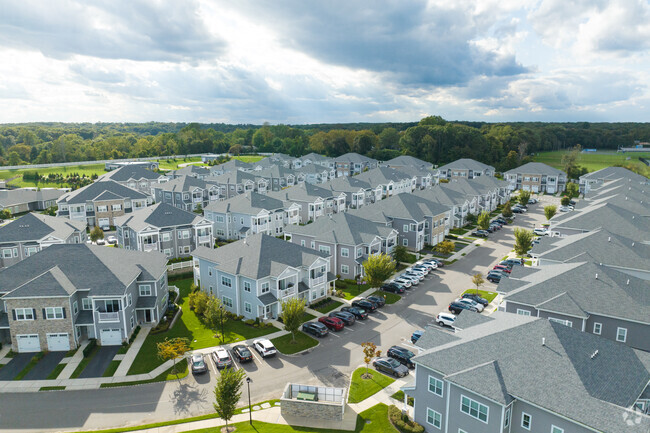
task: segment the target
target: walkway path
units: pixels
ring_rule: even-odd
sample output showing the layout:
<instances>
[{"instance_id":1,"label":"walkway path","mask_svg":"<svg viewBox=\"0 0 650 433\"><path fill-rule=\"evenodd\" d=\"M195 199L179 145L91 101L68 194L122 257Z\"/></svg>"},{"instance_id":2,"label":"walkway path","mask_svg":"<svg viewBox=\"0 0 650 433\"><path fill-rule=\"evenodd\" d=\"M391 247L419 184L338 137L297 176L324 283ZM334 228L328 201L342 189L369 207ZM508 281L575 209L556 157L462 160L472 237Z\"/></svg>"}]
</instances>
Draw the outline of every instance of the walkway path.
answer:
<instances>
[{"instance_id":1,"label":"walkway path","mask_svg":"<svg viewBox=\"0 0 650 433\"><path fill-rule=\"evenodd\" d=\"M60 379L69 379L72 375L84 357L83 352L90 340L85 340L87 341L82 342L80 346L73 356L68 360L67 364L61 372L58 377Z\"/></svg>"},{"instance_id":2,"label":"walkway path","mask_svg":"<svg viewBox=\"0 0 650 433\"><path fill-rule=\"evenodd\" d=\"M124 354L120 363L113 377L127 376L129 370L147 336L151 330L151 326L142 326L136 338L135 338L126 354Z\"/></svg>"}]
</instances>

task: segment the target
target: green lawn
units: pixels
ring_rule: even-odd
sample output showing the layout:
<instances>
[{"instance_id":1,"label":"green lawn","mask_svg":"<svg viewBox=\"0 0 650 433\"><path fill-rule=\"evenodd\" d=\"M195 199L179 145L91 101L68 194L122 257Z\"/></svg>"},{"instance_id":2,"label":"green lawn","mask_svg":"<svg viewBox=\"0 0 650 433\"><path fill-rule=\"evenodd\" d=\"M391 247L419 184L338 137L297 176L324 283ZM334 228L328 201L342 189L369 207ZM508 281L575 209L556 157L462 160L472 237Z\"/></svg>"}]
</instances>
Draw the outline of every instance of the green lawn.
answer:
<instances>
[{"instance_id":1,"label":"green lawn","mask_svg":"<svg viewBox=\"0 0 650 433\"><path fill-rule=\"evenodd\" d=\"M256 162L261 160L265 158L265 156L261 155L243 155L239 156L234 156L233 159L237 159L247 163Z\"/></svg>"},{"instance_id":2,"label":"green lawn","mask_svg":"<svg viewBox=\"0 0 650 433\"><path fill-rule=\"evenodd\" d=\"M178 165L181 164L193 162L201 162L201 157L191 157L185 158L181 157L177 157L174 159L168 159L164 158L155 161L159 163L159 168L162 170L175 170L179 169Z\"/></svg>"},{"instance_id":3,"label":"green lawn","mask_svg":"<svg viewBox=\"0 0 650 433\"><path fill-rule=\"evenodd\" d=\"M127 382L105 383L100 386L101 388L105 388L127 386L131 386L165 381L181 379L187 376L189 372L187 360L186 359L182 359L176 362L176 374L171 373L174 367L171 367L155 378L146 380Z\"/></svg>"},{"instance_id":4,"label":"green lawn","mask_svg":"<svg viewBox=\"0 0 650 433\"><path fill-rule=\"evenodd\" d=\"M630 164L639 167L646 172L646 176L650 171L650 169L638 159L639 157L650 158L650 152L619 153L614 151L600 151L595 153L580 153L578 157L577 164L586 168L591 172L614 165L621 164L625 165ZM557 151L553 152L541 152L533 157L534 161L544 163L558 169L563 169L562 156L570 152L568 151Z\"/></svg>"},{"instance_id":5,"label":"green lawn","mask_svg":"<svg viewBox=\"0 0 650 433\"><path fill-rule=\"evenodd\" d=\"M372 377L368 379L362 379L362 375L366 373L366 367L361 367L354 371L350 386L348 402L353 403L358 403L375 394L395 381L394 379L384 375L370 368L368 369L368 373L372 375Z\"/></svg>"},{"instance_id":6,"label":"green lawn","mask_svg":"<svg viewBox=\"0 0 650 433\"><path fill-rule=\"evenodd\" d=\"M113 360L106 369L103 374L103 377L112 377L115 373L119 366L121 362L122 361L117 361Z\"/></svg>"},{"instance_id":7,"label":"green lawn","mask_svg":"<svg viewBox=\"0 0 650 433\"><path fill-rule=\"evenodd\" d=\"M497 292L479 290L478 292L479 296L480 296L485 299L489 302L492 302L496 297L498 295ZM469 289L462 293L464 294L467 293L471 293L475 294L476 293L476 289Z\"/></svg>"},{"instance_id":8,"label":"green lawn","mask_svg":"<svg viewBox=\"0 0 650 433\"><path fill-rule=\"evenodd\" d=\"M458 235L463 235L469 231L469 230L462 228L454 228L456 229L452 229L449 231L451 234Z\"/></svg>"},{"instance_id":9,"label":"green lawn","mask_svg":"<svg viewBox=\"0 0 650 433\"><path fill-rule=\"evenodd\" d=\"M57 379L62 370L64 369L67 364L58 364L53 371L49 374L47 378L48 380L52 380Z\"/></svg>"},{"instance_id":10,"label":"green lawn","mask_svg":"<svg viewBox=\"0 0 650 433\"><path fill-rule=\"evenodd\" d=\"M206 327L201 320L189 307L187 302L193 280L191 279L177 280L171 283L179 288L181 295L178 303L183 312L175 324L173 329L153 335L149 334L129 370L128 375L147 373L163 363L157 356L157 344L167 338L185 337L189 339L192 350L221 345L221 339L215 336L216 332ZM242 321L227 320L224 324L224 330L226 339L225 343L232 343L266 335L278 331L276 327L264 328L255 328L246 324Z\"/></svg>"},{"instance_id":11,"label":"green lawn","mask_svg":"<svg viewBox=\"0 0 650 433\"><path fill-rule=\"evenodd\" d=\"M404 391L400 390L390 396L392 398L399 401L399 402L403 404L404 398ZM414 404L414 398L412 397L408 397L408 405L413 406ZM397 406L400 407L402 406Z\"/></svg>"},{"instance_id":12,"label":"green lawn","mask_svg":"<svg viewBox=\"0 0 650 433\"><path fill-rule=\"evenodd\" d=\"M292 335L288 334L271 340L277 350L286 355L294 354L318 345L318 341L302 332L298 331L296 334L296 342L293 342Z\"/></svg>"},{"instance_id":13,"label":"green lawn","mask_svg":"<svg viewBox=\"0 0 650 433\"><path fill-rule=\"evenodd\" d=\"M31 168L26 165L24 169L4 170L0 170L0 179L7 179L16 176L20 176L8 184L19 187L60 187L69 186L66 184L60 184L52 182L41 182L37 183L32 181L23 181L22 174L26 172L38 172L40 176L51 174L59 174L66 176L76 172L81 176L85 175L89 177L95 174L99 176L105 173L104 164L89 164L91 165L65 166L53 167L37 169Z\"/></svg>"},{"instance_id":14,"label":"green lawn","mask_svg":"<svg viewBox=\"0 0 650 433\"><path fill-rule=\"evenodd\" d=\"M47 387L43 387L39 388L39 391L52 391L65 390L66 387L64 386L45 386Z\"/></svg>"},{"instance_id":15,"label":"green lawn","mask_svg":"<svg viewBox=\"0 0 650 433\"><path fill-rule=\"evenodd\" d=\"M386 304L393 304L400 300L401 296L398 294L382 291L384 290L378 290L371 294L374 296L382 297L386 298L385 299Z\"/></svg>"},{"instance_id":16,"label":"green lawn","mask_svg":"<svg viewBox=\"0 0 650 433\"><path fill-rule=\"evenodd\" d=\"M317 311L323 314L326 314L334 310L343 304L342 303L342 302L334 300L331 300L331 301L322 306L321 306L317 308L313 308Z\"/></svg>"}]
</instances>

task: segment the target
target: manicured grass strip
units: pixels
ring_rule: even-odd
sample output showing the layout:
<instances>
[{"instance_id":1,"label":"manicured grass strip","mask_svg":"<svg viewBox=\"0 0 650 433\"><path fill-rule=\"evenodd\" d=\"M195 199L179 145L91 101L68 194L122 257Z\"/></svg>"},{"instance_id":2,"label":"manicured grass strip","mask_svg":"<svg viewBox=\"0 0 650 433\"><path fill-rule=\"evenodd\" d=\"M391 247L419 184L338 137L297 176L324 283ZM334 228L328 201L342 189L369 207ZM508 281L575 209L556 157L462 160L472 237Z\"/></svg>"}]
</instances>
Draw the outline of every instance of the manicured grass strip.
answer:
<instances>
[{"instance_id":1,"label":"manicured grass strip","mask_svg":"<svg viewBox=\"0 0 650 433\"><path fill-rule=\"evenodd\" d=\"M64 386L47 386L39 388L39 391L54 391L65 390L66 387Z\"/></svg>"},{"instance_id":2,"label":"manicured grass strip","mask_svg":"<svg viewBox=\"0 0 650 433\"><path fill-rule=\"evenodd\" d=\"M33 356L29 362L25 367L13 380L22 380L27 373L29 373L44 356L45 354L42 352L40 352Z\"/></svg>"},{"instance_id":3,"label":"manicured grass strip","mask_svg":"<svg viewBox=\"0 0 650 433\"><path fill-rule=\"evenodd\" d=\"M165 332L148 335L128 372L129 375L148 373L163 363L156 355L157 351L157 343L161 342L168 338L184 337L190 341L190 350L196 350L221 344L220 338L215 338L217 332L204 325L202 319L189 309L188 299L193 279L189 278L172 282L180 291L180 297L178 304L183 311L173 328ZM267 335L279 331L274 327L257 328L245 324L243 321L228 320L224 322L225 342L227 344Z\"/></svg>"},{"instance_id":4,"label":"manicured grass strip","mask_svg":"<svg viewBox=\"0 0 650 433\"><path fill-rule=\"evenodd\" d=\"M17 354L17 353L12 350L11 350L7 353L8 354L4 356L7 358L12 358L18 355Z\"/></svg>"},{"instance_id":5,"label":"manicured grass strip","mask_svg":"<svg viewBox=\"0 0 650 433\"><path fill-rule=\"evenodd\" d=\"M343 298L347 300L351 300L356 297L361 293L367 290L368 286L362 284L358 286L354 280L338 280L335 282L336 290L343 291Z\"/></svg>"},{"instance_id":6,"label":"manicured grass strip","mask_svg":"<svg viewBox=\"0 0 650 433\"><path fill-rule=\"evenodd\" d=\"M240 156L235 156L231 159L237 159L243 162L251 163L252 162L257 162L265 158L265 156L261 155L242 155Z\"/></svg>"},{"instance_id":7,"label":"manicured grass strip","mask_svg":"<svg viewBox=\"0 0 650 433\"><path fill-rule=\"evenodd\" d=\"M90 361L96 354L99 348L99 346L95 345L91 350L88 356L83 358L71 376L71 378L78 378Z\"/></svg>"},{"instance_id":8,"label":"manicured grass strip","mask_svg":"<svg viewBox=\"0 0 650 433\"><path fill-rule=\"evenodd\" d=\"M173 366L167 370L157 377L153 379L130 382L126 382L106 383L99 387L104 388L130 386L160 382L179 379L183 378L187 376L189 372L186 359L182 360L177 362L176 368L179 373L177 375L172 373Z\"/></svg>"},{"instance_id":9,"label":"manicured grass strip","mask_svg":"<svg viewBox=\"0 0 650 433\"><path fill-rule=\"evenodd\" d=\"M469 230L462 228L454 228L456 229L451 229L449 232L452 234L459 235L463 235L469 231Z\"/></svg>"},{"instance_id":10,"label":"manicured grass strip","mask_svg":"<svg viewBox=\"0 0 650 433\"><path fill-rule=\"evenodd\" d=\"M103 377L112 377L115 373L121 362L122 361L117 361L113 360L108 366L104 372L102 376Z\"/></svg>"},{"instance_id":11,"label":"manicured grass strip","mask_svg":"<svg viewBox=\"0 0 650 433\"><path fill-rule=\"evenodd\" d=\"M394 379L384 375L370 368L367 371L372 377L368 379L363 379L362 375L366 374L366 367L361 367L354 371L351 382L348 399L349 403L358 403L373 395L394 382Z\"/></svg>"},{"instance_id":12,"label":"manicured grass strip","mask_svg":"<svg viewBox=\"0 0 650 433\"><path fill-rule=\"evenodd\" d=\"M320 307L314 309L322 314L326 314L334 310L343 304L342 303L342 302L331 300L330 302L325 305L324 305Z\"/></svg>"},{"instance_id":13,"label":"manicured grass strip","mask_svg":"<svg viewBox=\"0 0 650 433\"><path fill-rule=\"evenodd\" d=\"M302 332L298 331L296 334L296 341L294 342L291 333L271 340L277 350L286 355L294 354L318 345L318 341Z\"/></svg>"},{"instance_id":14,"label":"manicured grass strip","mask_svg":"<svg viewBox=\"0 0 650 433\"><path fill-rule=\"evenodd\" d=\"M310 314L305 312L303 315L302 322L303 323L316 319L316 316Z\"/></svg>"},{"instance_id":15,"label":"manicured grass strip","mask_svg":"<svg viewBox=\"0 0 650 433\"><path fill-rule=\"evenodd\" d=\"M490 303L491 302L495 299L498 294L497 292L487 291L483 290L479 290L478 292L479 296L480 296L485 299ZM469 289L462 293L464 294L469 293L476 294L476 289Z\"/></svg>"},{"instance_id":16,"label":"manicured grass strip","mask_svg":"<svg viewBox=\"0 0 650 433\"><path fill-rule=\"evenodd\" d=\"M390 396L392 397L391 398L395 399L402 403L403 403L404 399L404 392L400 390ZM414 398L412 397L408 397L408 402L406 403L410 406L414 406Z\"/></svg>"},{"instance_id":17,"label":"manicured grass strip","mask_svg":"<svg viewBox=\"0 0 650 433\"><path fill-rule=\"evenodd\" d=\"M63 370L67 364L58 364L52 372L47 376L47 380L52 380L57 379L60 374Z\"/></svg>"},{"instance_id":18,"label":"manicured grass strip","mask_svg":"<svg viewBox=\"0 0 650 433\"><path fill-rule=\"evenodd\" d=\"M385 300L386 304L393 304L400 300L401 296L398 294L382 291L384 290L378 290L371 294L374 296L383 297Z\"/></svg>"}]
</instances>

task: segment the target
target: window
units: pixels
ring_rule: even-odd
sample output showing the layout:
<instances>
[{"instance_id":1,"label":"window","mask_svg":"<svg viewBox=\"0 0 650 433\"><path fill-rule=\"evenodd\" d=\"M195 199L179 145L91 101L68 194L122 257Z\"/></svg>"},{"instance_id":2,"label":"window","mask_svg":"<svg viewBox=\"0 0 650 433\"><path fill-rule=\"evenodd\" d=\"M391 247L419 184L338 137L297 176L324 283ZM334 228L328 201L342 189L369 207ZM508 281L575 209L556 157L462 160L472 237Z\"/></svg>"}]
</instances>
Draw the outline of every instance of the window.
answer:
<instances>
[{"instance_id":1,"label":"window","mask_svg":"<svg viewBox=\"0 0 650 433\"><path fill-rule=\"evenodd\" d=\"M221 278L221 284L224 286L228 287L232 287L232 281L230 278L223 276Z\"/></svg>"},{"instance_id":2,"label":"window","mask_svg":"<svg viewBox=\"0 0 650 433\"><path fill-rule=\"evenodd\" d=\"M408 239L403 239L403 246L408 246Z\"/></svg>"},{"instance_id":3,"label":"window","mask_svg":"<svg viewBox=\"0 0 650 433\"><path fill-rule=\"evenodd\" d=\"M92 308L92 300L89 298L83 298L82 301L82 309L85 310L91 310Z\"/></svg>"},{"instance_id":4,"label":"window","mask_svg":"<svg viewBox=\"0 0 650 433\"><path fill-rule=\"evenodd\" d=\"M20 321L36 320L35 319L34 309L30 308L18 308L14 310L15 314L15 320Z\"/></svg>"},{"instance_id":5,"label":"window","mask_svg":"<svg viewBox=\"0 0 650 433\"><path fill-rule=\"evenodd\" d=\"M461 396L461 404L460 411L470 416L486 423L488 422L488 416L489 408L482 404L465 396Z\"/></svg>"},{"instance_id":6,"label":"window","mask_svg":"<svg viewBox=\"0 0 650 433\"><path fill-rule=\"evenodd\" d=\"M164 253L167 257L171 257L172 255L172 249L168 248L166 249L164 249Z\"/></svg>"},{"instance_id":7,"label":"window","mask_svg":"<svg viewBox=\"0 0 650 433\"><path fill-rule=\"evenodd\" d=\"M151 291L151 286L149 285L140 285L139 288L139 296L151 296L152 292Z\"/></svg>"},{"instance_id":8,"label":"window","mask_svg":"<svg viewBox=\"0 0 650 433\"><path fill-rule=\"evenodd\" d=\"M251 287L250 282L245 281L243 284L244 291L247 292L251 292Z\"/></svg>"},{"instance_id":9,"label":"window","mask_svg":"<svg viewBox=\"0 0 650 433\"><path fill-rule=\"evenodd\" d=\"M267 293L270 291L270 286L268 282L265 282L261 284L261 292L262 294Z\"/></svg>"},{"instance_id":10,"label":"window","mask_svg":"<svg viewBox=\"0 0 650 433\"><path fill-rule=\"evenodd\" d=\"M526 316L531 316L531 312L527 310L521 309L517 309L516 313L519 315Z\"/></svg>"},{"instance_id":11,"label":"window","mask_svg":"<svg viewBox=\"0 0 650 433\"><path fill-rule=\"evenodd\" d=\"M347 265L341 265L341 273L346 275L349 274L349 266Z\"/></svg>"},{"instance_id":12,"label":"window","mask_svg":"<svg viewBox=\"0 0 650 433\"><path fill-rule=\"evenodd\" d=\"M597 322L595 324L594 322L593 333L600 336L602 329L602 324Z\"/></svg>"},{"instance_id":13,"label":"window","mask_svg":"<svg viewBox=\"0 0 650 433\"><path fill-rule=\"evenodd\" d=\"M301 246L304 247L305 247L305 240L301 240L300 243Z\"/></svg>"},{"instance_id":14,"label":"window","mask_svg":"<svg viewBox=\"0 0 650 433\"><path fill-rule=\"evenodd\" d=\"M564 429L560 428L556 426L552 425L551 429L551 433L564 433Z\"/></svg>"},{"instance_id":15,"label":"window","mask_svg":"<svg viewBox=\"0 0 650 433\"><path fill-rule=\"evenodd\" d=\"M99 206L97 206L97 212L107 212L108 210L107 206L103 205Z\"/></svg>"},{"instance_id":16,"label":"window","mask_svg":"<svg viewBox=\"0 0 650 433\"><path fill-rule=\"evenodd\" d=\"M627 333L627 329L625 328L618 327L617 330L616 341L621 342L626 342Z\"/></svg>"},{"instance_id":17,"label":"window","mask_svg":"<svg viewBox=\"0 0 650 433\"><path fill-rule=\"evenodd\" d=\"M363 248L357 248L357 258L361 257L363 254Z\"/></svg>"},{"instance_id":18,"label":"window","mask_svg":"<svg viewBox=\"0 0 650 433\"><path fill-rule=\"evenodd\" d=\"M508 427L509 427L510 424L511 408L507 408L505 412L504 423L504 429Z\"/></svg>"},{"instance_id":19,"label":"window","mask_svg":"<svg viewBox=\"0 0 650 433\"><path fill-rule=\"evenodd\" d=\"M134 319L133 315L132 317L131 315L130 322L131 328L133 328L135 324Z\"/></svg>"},{"instance_id":20,"label":"window","mask_svg":"<svg viewBox=\"0 0 650 433\"><path fill-rule=\"evenodd\" d=\"M311 241L311 248L314 249L315 249L315 242L313 241Z\"/></svg>"},{"instance_id":21,"label":"window","mask_svg":"<svg viewBox=\"0 0 650 433\"><path fill-rule=\"evenodd\" d=\"M441 429L441 427L442 415L438 412L430 408L427 408L427 423L439 429Z\"/></svg>"},{"instance_id":22,"label":"window","mask_svg":"<svg viewBox=\"0 0 650 433\"><path fill-rule=\"evenodd\" d=\"M252 313L252 305L250 303L246 302L244 304L244 309L246 313Z\"/></svg>"},{"instance_id":23,"label":"window","mask_svg":"<svg viewBox=\"0 0 650 433\"><path fill-rule=\"evenodd\" d=\"M77 315L76 314L78 313L78 303L79 302L75 301L73 303L73 314Z\"/></svg>"},{"instance_id":24,"label":"window","mask_svg":"<svg viewBox=\"0 0 650 433\"><path fill-rule=\"evenodd\" d=\"M568 320L564 320L555 318L549 318L549 321L554 322L570 327L572 327L572 322Z\"/></svg>"},{"instance_id":25,"label":"window","mask_svg":"<svg viewBox=\"0 0 650 433\"><path fill-rule=\"evenodd\" d=\"M406 233L409 231L409 226L408 224L404 224L403 227L403 232Z\"/></svg>"},{"instance_id":26,"label":"window","mask_svg":"<svg viewBox=\"0 0 650 433\"><path fill-rule=\"evenodd\" d=\"M112 207L112 211L120 211L122 208L123 207L119 204L113 204Z\"/></svg>"},{"instance_id":27,"label":"window","mask_svg":"<svg viewBox=\"0 0 650 433\"><path fill-rule=\"evenodd\" d=\"M429 376L429 391L441 397L443 397L443 382L440 380L432 376Z\"/></svg>"},{"instance_id":28,"label":"window","mask_svg":"<svg viewBox=\"0 0 650 433\"><path fill-rule=\"evenodd\" d=\"M38 250L37 247L26 247L25 250L25 256L28 257L32 254L34 254L39 251Z\"/></svg>"},{"instance_id":29,"label":"window","mask_svg":"<svg viewBox=\"0 0 650 433\"><path fill-rule=\"evenodd\" d=\"M222 297L223 303L226 307L232 308L233 306L233 302L231 298L224 296Z\"/></svg>"},{"instance_id":30,"label":"window","mask_svg":"<svg viewBox=\"0 0 650 433\"><path fill-rule=\"evenodd\" d=\"M319 251L323 253L330 254L330 247L328 246L320 245L319 247Z\"/></svg>"},{"instance_id":31,"label":"window","mask_svg":"<svg viewBox=\"0 0 650 433\"><path fill-rule=\"evenodd\" d=\"M522 420L521 425L524 429L529 430L530 430L532 421L531 415L530 415L526 413L522 413Z\"/></svg>"},{"instance_id":32,"label":"window","mask_svg":"<svg viewBox=\"0 0 650 433\"><path fill-rule=\"evenodd\" d=\"M215 222L220 223L224 223L224 216L222 215L216 215L215 218Z\"/></svg>"},{"instance_id":33,"label":"window","mask_svg":"<svg viewBox=\"0 0 650 433\"><path fill-rule=\"evenodd\" d=\"M162 241L169 241L171 240L171 236L169 232L165 232L163 233L162 234Z\"/></svg>"},{"instance_id":34,"label":"window","mask_svg":"<svg viewBox=\"0 0 650 433\"><path fill-rule=\"evenodd\" d=\"M44 309L45 313L45 318L48 320L59 320L64 318L64 314L63 309L62 307L49 307Z\"/></svg>"},{"instance_id":35,"label":"window","mask_svg":"<svg viewBox=\"0 0 650 433\"><path fill-rule=\"evenodd\" d=\"M132 304L132 294L129 294L128 297L128 306L131 306Z\"/></svg>"},{"instance_id":36,"label":"window","mask_svg":"<svg viewBox=\"0 0 650 433\"><path fill-rule=\"evenodd\" d=\"M124 232L124 238L127 238L128 240L129 236L129 232L130 231L126 230Z\"/></svg>"},{"instance_id":37,"label":"window","mask_svg":"<svg viewBox=\"0 0 650 433\"><path fill-rule=\"evenodd\" d=\"M3 249L3 258L12 258L12 249L10 248L7 248Z\"/></svg>"},{"instance_id":38,"label":"window","mask_svg":"<svg viewBox=\"0 0 650 433\"><path fill-rule=\"evenodd\" d=\"M190 246L183 246L179 247L179 254L189 254L190 252Z\"/></svg>"},{"instance_id":39,"label":"window","mask_svg":"<svg viewBox=\"0 0 650 433\"><path fill-rule=\"evenodd\" d=\"M341 257L349 257L349 249L347 248L341 248Z\"/></svg>"}]
</instances>

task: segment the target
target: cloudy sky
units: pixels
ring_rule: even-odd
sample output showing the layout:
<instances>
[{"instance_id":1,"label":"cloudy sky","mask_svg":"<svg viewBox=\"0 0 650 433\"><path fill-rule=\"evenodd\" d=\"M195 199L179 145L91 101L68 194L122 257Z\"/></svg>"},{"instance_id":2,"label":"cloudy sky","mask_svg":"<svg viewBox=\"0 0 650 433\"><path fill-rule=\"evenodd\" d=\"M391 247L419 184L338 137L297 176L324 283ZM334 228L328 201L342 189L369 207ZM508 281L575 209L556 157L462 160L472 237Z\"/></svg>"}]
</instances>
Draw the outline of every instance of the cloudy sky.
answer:
<instances>
[{"instance_id":1,"label":"cloudy sky","mask_svg":"<svg viewBox=\"0 0 650 433\"><path fill-rule=\"evenodd\" d=\"M40 121L134 121L184 121L240 123L303 123L413 121L434 113L450 120L517 121L650 121L650 1L644 0L516 0L343 1L275 0L271 1L167 0L47 0L3 0L0 4L0 123Z\"/></svg>"}]
</instances>

